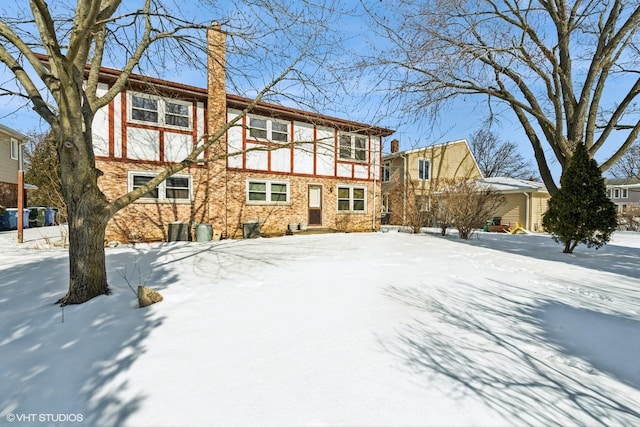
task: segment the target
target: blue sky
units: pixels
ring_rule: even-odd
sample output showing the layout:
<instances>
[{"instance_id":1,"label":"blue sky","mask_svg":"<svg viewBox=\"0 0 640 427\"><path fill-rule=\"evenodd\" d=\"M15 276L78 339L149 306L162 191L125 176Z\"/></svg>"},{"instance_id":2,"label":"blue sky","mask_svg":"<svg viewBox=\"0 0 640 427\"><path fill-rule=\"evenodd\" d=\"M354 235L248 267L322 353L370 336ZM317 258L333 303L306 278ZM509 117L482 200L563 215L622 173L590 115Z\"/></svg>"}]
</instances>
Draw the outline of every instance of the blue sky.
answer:
<instances>
[{"instance_id":1,"label":"blue sky","mask_svg":"<svg viewBox=\"0 0 640 427\"><path fill-rule=\"evenodd\" d=\"M418 116L412 118L400 117L395 114L375 114L385 109L380 97L373 96L363 97L368 89L366 80L351 87L353 91L339 97L334 104L321 109L322 113L388 127L397 130L390 138L400 139L402 149L434 144L464 138L469 138L472 133L485 126L486 109L485 100L482 96L469 97L455 101L449 108L443 111L434 125L427 124L427 120ZM340 2L340 9L349 13L334 15L330 31L339 31L350 38L346 48L362 53L367 51L369 44L379 44L385 42L377 37L371 29L371 24L364 15L358 1ZM15 100L0 105L0 123L23 132L44 131L47 127L28 106L19 108L21 101ZM171 7L178 7L187 18L194 17L203 22L225 19L220 10L227 8L235 22L246 21L251 14L243 10L234 9L237 3L222 1L217 9L206 10L200 2L179 3L174 0L168 0L167 5ZM528 159L532 159L532 148L515 117L507 112L501 116L498 122L492 125L492 130L505 140L514 142L519 146L521 154ZM201 87L207 86L203 71L183 67L174 72L169 72L165 75L153 76ZM559 168L550 152L547 158L555 175L559 175ZM250 96L252 91L249 86L239 83L238 88L246 87L246 91L240 95ZM9 79L3 68L0 77L3 83ZM2 9L10 10L11 5L3 4ZM125 6L132 7L135 3L128 1ZM239 92L228 87L228 92L235 93ZM291 2L291 8L295 8L296 2ZM116 64L104 63L109 67ZM533 160L532 165L537 168Z\"/></svg>"}]
</instances>

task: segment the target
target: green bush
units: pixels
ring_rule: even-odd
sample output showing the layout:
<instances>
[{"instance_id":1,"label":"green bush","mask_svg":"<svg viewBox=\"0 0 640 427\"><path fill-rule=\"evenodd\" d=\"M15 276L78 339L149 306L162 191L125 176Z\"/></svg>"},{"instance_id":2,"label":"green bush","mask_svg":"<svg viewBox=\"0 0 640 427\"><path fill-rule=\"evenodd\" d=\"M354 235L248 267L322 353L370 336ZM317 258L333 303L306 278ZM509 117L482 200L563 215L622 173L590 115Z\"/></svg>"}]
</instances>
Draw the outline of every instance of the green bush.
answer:
<instances>
[{"instance_id":1,"label":"green bush","mask_svg":"<svg viewBox=\"0 0 640 427\"><path fill-rule=\"evenodd\" d=\"M599 248L609 241L612 233L617 227L617 216L615 206L606 195L606 187L600 170L595 160L589 158L586 147L580 143L576 148L574 154L560 180L561 186L549 201L549 207L543 218L543 226L552 233L554 240L565 244L563 253L572 253L576 246L581 243L585 244L589 247Z\"/></svg>"}]
</instances>

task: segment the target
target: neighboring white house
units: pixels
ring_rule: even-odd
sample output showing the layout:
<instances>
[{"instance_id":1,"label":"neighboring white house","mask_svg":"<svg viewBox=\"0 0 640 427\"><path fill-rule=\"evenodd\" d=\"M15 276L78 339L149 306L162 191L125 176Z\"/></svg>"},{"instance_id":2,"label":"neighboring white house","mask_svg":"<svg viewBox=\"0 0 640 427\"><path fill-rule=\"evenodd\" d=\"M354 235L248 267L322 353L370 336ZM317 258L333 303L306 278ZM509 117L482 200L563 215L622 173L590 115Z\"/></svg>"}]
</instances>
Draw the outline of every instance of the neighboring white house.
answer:
<instances>
[{"instance_id":1,"label":"neighboring white house","mask_svg":"<svg viewBox=\"0 0 640 427\"><path fill-rule=\"evenodd\" d=\"M29 139L27 136L15 130L0 124L0 205L7 207L16 207L18 194L17 175L19 164L19 153L21 144Z\"/></svg>"}]
</instances>

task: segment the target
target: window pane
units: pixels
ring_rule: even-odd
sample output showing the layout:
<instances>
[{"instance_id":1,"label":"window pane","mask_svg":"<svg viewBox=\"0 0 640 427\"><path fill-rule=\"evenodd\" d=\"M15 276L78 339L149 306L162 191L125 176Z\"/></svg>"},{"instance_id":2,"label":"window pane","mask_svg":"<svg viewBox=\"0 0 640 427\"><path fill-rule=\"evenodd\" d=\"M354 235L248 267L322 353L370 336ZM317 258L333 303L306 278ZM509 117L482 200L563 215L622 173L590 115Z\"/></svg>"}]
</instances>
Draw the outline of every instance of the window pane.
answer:
<instances>
[{"instance_id":1,"label":"window pane","mask_svg":"<svg viewBox=\"0 0 640 427\"><path fill-rule=\"evenodd\" d=\"M288 134L284 133L272 132L272 140L280 142L288 142Z\"/></svg>"},{"instance_id":2,"label":"window pane","mask_svg":"<svg viewBox=\"0 0 640 427\"><path fill-rule=\"evenodd\" d=\"M271 186L271 191L273 192L286 193L286 184L278 184L272 183Z\"/></svg>"},{"instance_id":3,"label":"window pane","mask_svg":"<svg viewBox=\"0 0 640 427\"><path fill-rule=\"evenodd\" d=\"M354 199L364 199L365 190L362 188L354 188L353 191L353 195Z\"/></svg>"},{"instance_id":4,"label":"window pane","mask_svg":"<svg viewBox=\"0 0 640 427\"><path fill-rule=\"evenodd\" d=\"M356 211L364 211L364 200L354 200L353 205L354 207L352 208Z\"/></svg>"},{"instance_id":5,"label":"window pane","mask_svg":"<svg viewBox=\"0 0 640 427\"><path fill-rule=\"evenodd\" d=\"M339 157L344 159L348 159L351 158L351 137L348 135L341 135L340 137L339 150Z\"/></svg>"},{"instance_id":6,"label":"window pane","mask_svg":"<svg viewBox=\"0 0 640 427\"><path fill-rule=\"evenodd\" d=\"M253 129L254 128L250 129L250 137L255 138L259 138L266 139L267 137L267 130Z\"/></svg>"},{"instance_id":7,"label":"window pane","mask_svg":"<svg viewBox=\"0 0 640 427\"><path fill-rule=\"evenodd\" d=\"M167 179L167 187L168 187L177 188L175 187L184 188L188 188L189 186L189 179L185 177L171 177Z\"/></svg>"},{"instance_id":8,"label":"window pane","mask_svg":"<svg viewBox=\"0 0 640 427\"><path fill-rule=\"evenodd\" d=\"M148 183L153 177L149 176L139 175L133 175L133 189L136 189ZM156 188L148 192L141 197L145 198L151 198L158 199L158 189Z\"/></svg>"},{"instance_id":9,"label":"window pane","mask_svg":"<svg viewBox=\"0 0 640 427\"><path fill-rule=\"evenodd\" d=\"M249 200L252 201L266 201L266 193L263 193L249 192Z\"/></svg>"},{"instance_id":10,"label":"window pane","mask_svg":"<svg viewBox=\"0 0 640 427\"><path fill-rule=\"evenodd\" d=\"M158 123L158 113L153 111L142 110L136 109L132 109L132 119L141 121L145 121L154 123Z\"/></svg>"},{"instance_id":11,"label":"window pane","mask_svg":"<svg viewBox=\"0 0 640 427\"><path fill-rule=\"evenodd\" d=\"M288 129L288 125L285 123L276 122L272 122L272 130L275 132L283 133L287 133Z\"/></svg>"},{"instance_id":12,"label":"window pane","mask_svg":"<svg viewBox=\"0 0 640 427\"><path fill-rule=\"evenodd\" d=\"M149 110L156 110L157 112L158 106L158 102L156 99L146 98L147 97L132 96L132 106L135 108L139 108Z\"/></svg>"},{"instance_id":13,"label":"window pane","mask_svg":"<svg viewBox=\"0 0 640 427\"><path fill-rule=\"evenodd\" d=\"M266 183L256 182L250 182L249 185L249 191L259 191L266 192Z\"/></svg>"},{"instance_id":14,"label":"window pane","mask_svg":"<svg viewBox=\"0 0 640 427\"><path fill-rule=\"evenodd\" d=\"M362 161L366 160L366 138L362 137L356 137L355 140L355 159L358 160Z\"/></svg>"},{"instance_id":15,"label":"window pane","mask_svg":"<svg viewBox=\"0 0 640 427\"><path fill-rule=\"evenodd\" d=\"M287 202L286 193L273 193L272 191L271 197L271 201L276 202Z\"/></svg>"},{"instance_id":16,"label":"window pane","mask_svg":"<svg viewBox=\"0 0 640 427\"><path fill-rule=\"evenodd\" d=\"M338 188L338 198L341 199L349 199L349 188Z\"/></svg>"},{"instance_id":17,"label":"window pane","mask_svg":"<svg viewBox=\"0 0 640 427\"><path fill-rule=\"evenodd\" d=\"M338 203L338 210L341 211L348 211L349 209L349 200L339 200Z\"/></svg>"},{"instance_id":18,"label":"window pane","mask_svg":"<svg viewBox=\"0 0 640 427\"><path fill-rule=\"evenodd\" d=\"M166 112L169 114L185 116L189 116L189 109L186 105L167 102L166 105Z\"/></svg>"},{"instance_id":19,"label":"window pane","mask_svg":"<svg viewBox=\"0 0 640 427\"><path fill-rule=\"evenodd\" d=\"M253 128L258 128L266 130L267 128L267 120L265 119L250 118L250 127Z\"/></svg>"},{"instance_id":20,"label":"window pane","mask_svg":"<svg viewBox=\"0 0 640 427\"><path fill-rule=\"evenodd\" d=\"M183 127L188 128L189 126L189 118L187 117L171 115L167 114L165 117L166 124L169 125Z\"/></svg>"},{"instance_id":21,"label":"window pane","mask_svg":"<svg viewBox=\"0 0 640 427\"><path fill-rule=\"evenodd\" d=\"M153 178L149 176L145 176L135 175L133 178L133 182L134 188L136 188L146 184Z\"/></svg>"},{"instance_id":22,"label":"window pane","mask_svg":"<svg viewBox=\"0 0 640 427\"><path fill-rule=\"evenodd\" d=\"M188 200L189 198L189 190L187 189L178 189L168 188L167 186L166 193L166 198L169 199L181 199Z\"/></svg>"}]
</instances>

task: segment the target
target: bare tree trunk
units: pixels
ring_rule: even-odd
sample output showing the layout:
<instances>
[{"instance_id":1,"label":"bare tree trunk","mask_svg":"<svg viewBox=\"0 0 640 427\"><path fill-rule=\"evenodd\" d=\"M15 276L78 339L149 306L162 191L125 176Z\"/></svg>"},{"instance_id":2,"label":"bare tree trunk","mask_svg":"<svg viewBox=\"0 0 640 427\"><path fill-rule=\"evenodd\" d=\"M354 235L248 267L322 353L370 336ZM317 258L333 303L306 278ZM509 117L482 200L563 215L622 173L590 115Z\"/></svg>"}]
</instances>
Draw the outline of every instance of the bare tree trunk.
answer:
<instances>
[{"instance_id":1,"label":"bare tree trunk","mask_svg":"<svg viewBox=\"0 0 640 427\"><path fill-rule=\"evenodd\" d=\"M106 225L110 217L107 207L107 200L97 185L98 171L95 166L90 132L73 131L74 125L68 130L60 133L58 149L62 174L62 190L67 202L69 234L69 256L70 280L68 293L57 302L63 305L83 303L97 296L109 293L106 270L104 243Z\"/></svg>"}]
</instances>

